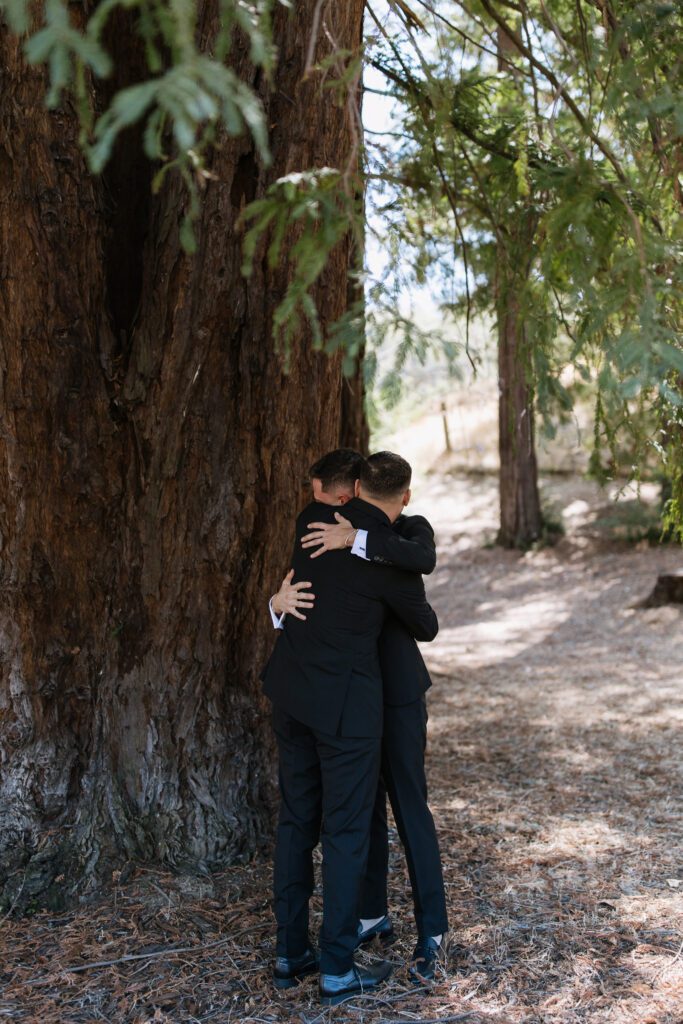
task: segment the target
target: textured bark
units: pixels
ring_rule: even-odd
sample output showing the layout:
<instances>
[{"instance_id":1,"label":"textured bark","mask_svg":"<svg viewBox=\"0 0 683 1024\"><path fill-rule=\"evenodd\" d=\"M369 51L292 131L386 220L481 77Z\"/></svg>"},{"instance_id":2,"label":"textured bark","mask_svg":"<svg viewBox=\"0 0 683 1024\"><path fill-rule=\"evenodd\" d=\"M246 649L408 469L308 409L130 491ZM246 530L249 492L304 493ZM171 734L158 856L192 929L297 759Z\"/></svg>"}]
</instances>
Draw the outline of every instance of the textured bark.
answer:
<instances>
[{"instance_id":1,"label":"textured bark","mask_svg":"<svg viewBox=\"0 0 683 1024\"><path fill-rule=\"evenodd\" d=\"M353 448L364 454L369 454L369 428L365 412L365 392L363 374L363 367L362 362L355 374L344 378L342 385L341 406L341 429L339 439L339 446Z\"/></svg>"},{"instance_id":2,"label":"textured bark","mask_svg":"<svg viewBox=\"0 0 683 1024\"><path fill-rule=\"evenodd\" d=\"M498 342L499 412L499 440L500 472L499 476L500 518L499 543L506 547L526 548L541 536L542 524L535 445L533 388L531 382L529 355L522 310L520 306L520 289L528 269L528 254L533 233L533 225L530 218L520 226L520 237L516 238L514 251L518 253L521 242L524 259L516 259L503 249L499 250L496 283Z\"/></svg>"},{"instance_id":3,"label":"textured bark","mask_svg":"<svg viewBox=\"0 0 683 1024\"><path fill-rule=\"evenodd\" d=\"M50 114L43 109L44 78L23 65L18 43L3 31L0 48L5 77L0 98L0 272L2 279L0 350L0 509L2 604L0 611L0 876L7 899L20 909L34 901L58 902L126 860L141 858L205 870L252 854L269 833L272 810L272 755L267 713L256 677L273 640L264 602L287 567L292 518L302 499L302 470L341 437L343 384L339 362L312 352L305 336L295 345L288 377L273 352L269 320L286 283L286 270L269 271L261 258L249 282L241 278L237 215L276 176L304 167L341 164L349 149L348 114L324 98L315 79L301 81L314 0L301 0L292 12L277 8L275 31L281 56L274 89L265 94L275 165L265 172L247 139L221 139L212 157L213 179L205 189L196 256L183 254L178 235L185 197L177 180L150 198L149 172L132 136L123 140L104 178L90 179L78 150L75 116L68 106ZM346 306L350 243L336 249L316 296L327 320L338 318ZM339 45L352 49L360 42L362 1L329 9ZM120 80L137 78L137 52L121 24L116 49L130 61ZM235 47L234 62L241 75L258 83L245 48ZM207 5L200 23L205 42L214 30L214 8Z\"/></svg>"},{"instance_id":4,"label":"textured bark","mask_svg":"<svg viewBox=\"0 0 683 1024\"><path fill-rule=\"evenodd\" d=\"M672 603L683 604L683 569L676 572L660 574L650 595L636 606L642 608L657 607Z\"/></svg>"},{"instance_id":5,"label":"textured bark","mask_svg":"<svg viewBox=\"0 0 683 1024\"><path fill-rule=\"evenodd\" d=\"M341 427L339 439L340 446L353 448L366 455L369 451L369 427L366 414L364 366L362 352L358 359L354 373L343 378L341 398ZM348 286L348 304L351 308L357 301L364 301L362 285L358 285L354 278L350 278Z\"/></svg>"}]
</instances>

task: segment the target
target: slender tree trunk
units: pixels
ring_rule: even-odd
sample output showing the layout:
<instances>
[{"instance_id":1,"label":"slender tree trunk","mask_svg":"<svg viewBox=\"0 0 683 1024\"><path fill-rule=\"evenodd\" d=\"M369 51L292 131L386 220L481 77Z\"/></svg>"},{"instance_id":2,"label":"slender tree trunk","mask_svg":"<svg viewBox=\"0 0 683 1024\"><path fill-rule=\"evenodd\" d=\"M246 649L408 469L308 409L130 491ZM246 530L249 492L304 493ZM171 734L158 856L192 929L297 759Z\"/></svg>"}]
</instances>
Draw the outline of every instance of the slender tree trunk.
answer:
<instances>
[{"instance_id":1,"label":"slender tree trunk","mask_svg":"<svg viewBox=\"0 0 683 1024\"><path fill-rule=\"evenodd\" d=\"M520 295L529 273L536 219L531 210L515 212L514 219L502 228L497 255L495 278L495 293L498 339L499 417L499 482L500 524L498 543L506 547L526 548L540 536L542 527L534 436L534 404L530 362ZM521 90L520 74L513 61L519 52L513 39L499 25L497 29L498 72L509 74ZM503 232L508 244L502 242Z\"/></svg>"},{"instance_id":2,"label":"slender tree trunk","mask_svg":"<svg viewBox=\"0 0 683 1024\"><path fill-rule=\"evenodd\" d=\"M182 253L178 235L185 196L171 176L159 196L149 196L149 170L132 136L122 140L104 178L91 180L79 152L74 110L44 111L44 76L24 66L17 41L2 33L0 55L6 75L0 100L0 314L0 521L3 600L0 615L0 877L6 900L21 909L34 901L58 902L125 860L143 858L194 869L208 869L252 854L270 833L273 791L270 731L257 677L272 642L266 599L287 568L293 517L303 498L301 479L308 464L343 434L341 361L313 353L305 336L297 340L286 377L269 336L272 312L286 284L286 269L271 272L260 258L248 283L240 275L240 238L234 224L245 203L262 194L273 177L306 167L343 164L350 147L349 115L302 75L315 1L301 0L290 13L278 6L274 26L281 57L274 89L265 92L275 165L265 172L247 139L220 139L213 156L194 258ZM317 296L329 322L346 308L350 242L337 247ZM353 50L361 40L362 0L328 7L338 45ZM135 80L138 57L123 23L115 46L130 62L120 79ZM258 83L245 50L235 47L235 66L242 76ZM199 24L205 42L214 31L214 6L207 4ZM321 33L318 56L330 45Z\"/></svg>"},{"instance_id":3,"label":"slender tree trunk","mask_svg":"<svg viewBox=\"0 0 683 1024\"><path fill-rule=\"evenodd\" d=\"M515 257L501 247L499 252L496 279L496 293L498 340L499 412L499 439L500 473L499 477L500 519L499 543L506 547L526 548L541 536L542 524L535 445L533 387L523 311L520 304L520 292L528 269L529 249L533 235L533 226L527 218L514 247ZM519 241L525 243L519 260Z\"/></svg>"}]
</instances>

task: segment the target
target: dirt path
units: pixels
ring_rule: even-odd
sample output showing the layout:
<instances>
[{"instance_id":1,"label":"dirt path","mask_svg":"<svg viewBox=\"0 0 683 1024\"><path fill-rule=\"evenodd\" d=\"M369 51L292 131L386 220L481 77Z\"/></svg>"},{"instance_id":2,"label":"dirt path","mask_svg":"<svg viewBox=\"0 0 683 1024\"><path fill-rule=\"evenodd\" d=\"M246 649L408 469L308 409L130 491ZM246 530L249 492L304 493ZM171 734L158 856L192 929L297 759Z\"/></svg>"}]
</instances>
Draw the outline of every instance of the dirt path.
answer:
<instances>
[{"instance_id":1,"label":"dirt path","mask_svg":"<svg viewBox=\"0 0 683 1024\"><path fill-rule=\"evenodd\" d=\"M400 845L392 833L392 909L399 927L394 979L381 1000L366 998L321 1014L312 980L290 997L275 998L270 985L273 928L269 908L270 865L267 860L206 879L184 879L141 870L105 900L82 911L3 923L0 934L4 979L0 1019L48 1024L247 1021L344 1022L452 1021L545 1024L675 1024L683 1022L683 795L682 754L683 609L671 607L640 611L629 606L648 593L659 570L683 563L680 549L606 544L596 524L602 498L575 480L552 485L571 532L557 547L521 555L481 546L495 524L495 486L492 480L432 477L420 501L437 526L441 561L428 586L442 625L439 637L426 651L435 680L430 696L429 770L432 802L442 841L451 916L450 959L433 991L415 994L407 982L404 966L413 944L409 891ZM137 959L103 965L132 953Z\"/></svg>"},{"instance_id":2,"label":"dirt path","mask_svg":"<svg viewBox=\"0 0 683 1024\"><path fill-rule=\"evenodd\" d=\"M678 1023L683 1021L683 963L674 959L683 939L683 715L680 697L683 680L683 609L672 607L637 611L629 606L649 593L659 570L682 565L681 550L606 544L593 524L601 503L576 482L565 482L567 506L585 518L558 546L522 556L476 546L476 527L447 512L458 509L458 489L436 482L430 488L442 556L429 590L442 624L428 657L436 679L433 693L430 761L433 801L448 855L454 938L463 949L464 974L455 984L461 998L471 993L470 1006L492 1011L504 1006L509 1020ZM480 527L488 514L485 482L478 507Z\"/></svg>"}]
</instances>

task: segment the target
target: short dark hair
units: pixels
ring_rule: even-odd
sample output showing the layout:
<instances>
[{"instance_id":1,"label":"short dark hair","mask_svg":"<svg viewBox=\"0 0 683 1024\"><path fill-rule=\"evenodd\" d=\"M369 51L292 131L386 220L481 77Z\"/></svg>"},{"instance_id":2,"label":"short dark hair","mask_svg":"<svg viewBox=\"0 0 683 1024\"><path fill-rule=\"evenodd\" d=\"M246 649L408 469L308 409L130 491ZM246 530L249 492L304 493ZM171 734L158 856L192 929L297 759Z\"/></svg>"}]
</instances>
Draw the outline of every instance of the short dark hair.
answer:
<instances>
[{"instance_id":1,"label":"short dark hair","mask_svg":"<svg viewBox=\"0 0 683 1024\"><path fill-rule=\"evenodd\" d=\"M349 448L339 448L325 454L310 467L309 476L311 480L315 478L320 479L323 490L327 491L334 486L345 485L353 488L355 481L359 478L363 457L359 452Z\"/></svg>"},{"instance_id":2,"label":"short dark hair","mask_svg":"<svg viewBox=\"0 0 683 1024\"><path fill-rule=\"evenodd\" d=\"M400 456L387 450L371 454L362 464L360 474L360 480L362 488L371 496L377 498L393 498L403 494L410 486L412 472L410 464Z\"/></svg>"}]
</instances>

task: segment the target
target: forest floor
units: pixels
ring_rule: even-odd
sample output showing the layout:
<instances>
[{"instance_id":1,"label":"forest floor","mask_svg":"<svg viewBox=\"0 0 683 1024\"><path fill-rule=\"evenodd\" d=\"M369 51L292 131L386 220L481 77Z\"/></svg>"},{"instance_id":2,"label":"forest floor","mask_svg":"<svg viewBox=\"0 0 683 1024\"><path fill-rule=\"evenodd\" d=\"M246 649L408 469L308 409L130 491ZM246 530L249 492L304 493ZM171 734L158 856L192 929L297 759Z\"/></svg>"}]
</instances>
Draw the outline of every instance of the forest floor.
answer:
<instances>
[{"instance_id":1,"label":"forest floor","mask_svg":"<svg viewBox=\"0 0 683 1024\"><path fill-rule=\"evenodd\" d=\"M0 924L0 1019L47 1024L169 1024L258 1022L397 1024L401 1022L464 1022L474 1024L683 1024L683 758L682 725L683 608L637 609L660 571L683 565L681 549L634 541L643 518L625 503L619 516L602 494L577 478L549 477L544 488L567 532L557 545L519 554L490 545L495 525L495 480L486 476L462 476L443 467L424 482L420 504L438 528L439 565L427 585L442 626L437 641L424 649L432 674L428 763L431 801L441 839L451 923L448 957L434 986L422 992L410 987L405 968L414 941L409 888L399 841L391 832L391 907L400 938L389 954L396 968L383 993L321 1012L314 978L290 994L277 996L272 989L273 923L269 907L270 865L266 860L207 878L189 878L140 869L96 903L64 914L45 913ZM319 923L319 896L313 910Z\"/></svg>"}]
</instances>

